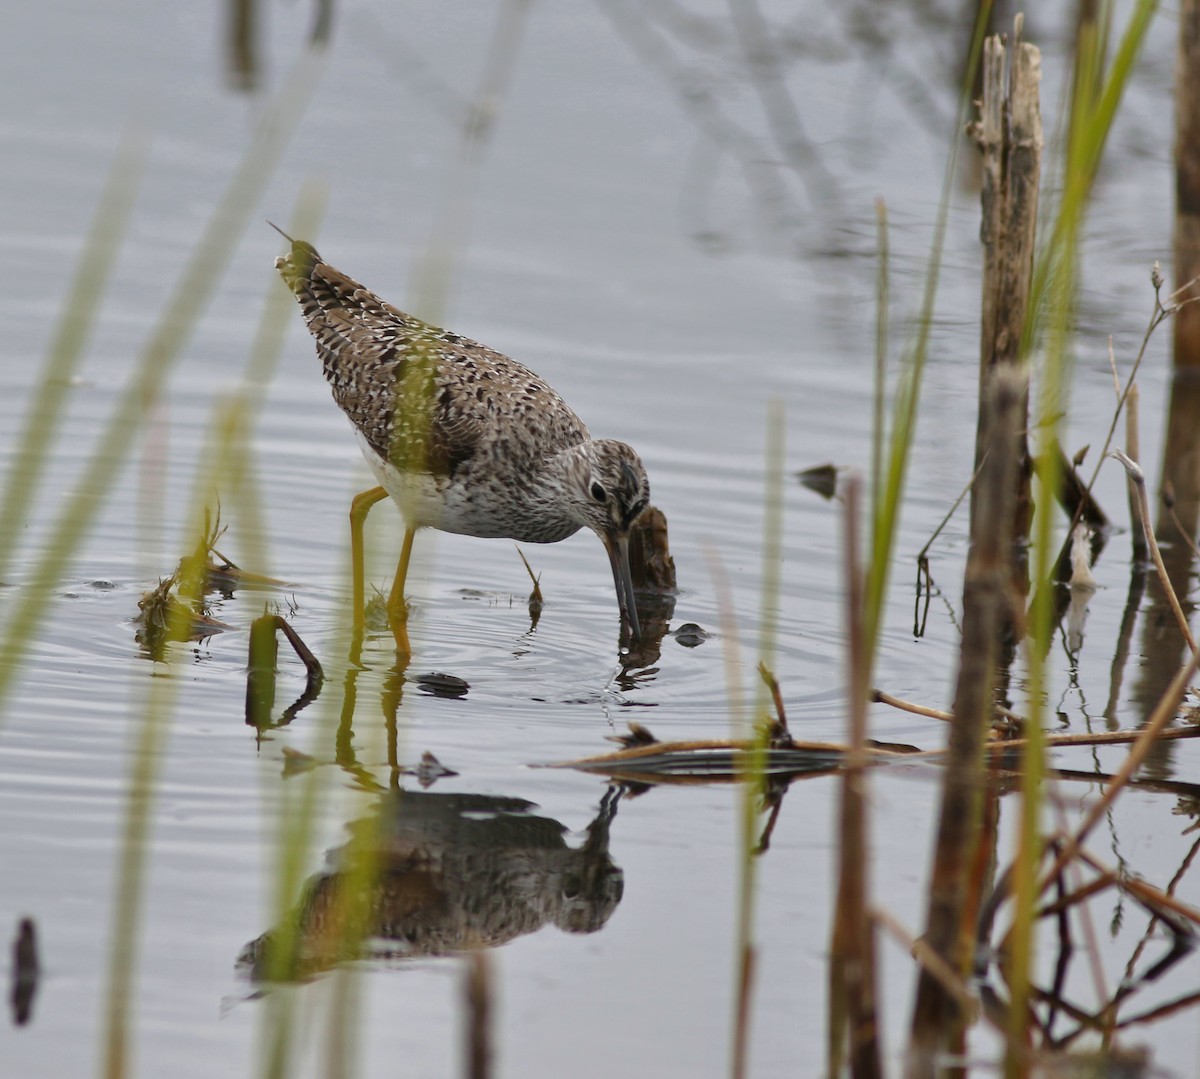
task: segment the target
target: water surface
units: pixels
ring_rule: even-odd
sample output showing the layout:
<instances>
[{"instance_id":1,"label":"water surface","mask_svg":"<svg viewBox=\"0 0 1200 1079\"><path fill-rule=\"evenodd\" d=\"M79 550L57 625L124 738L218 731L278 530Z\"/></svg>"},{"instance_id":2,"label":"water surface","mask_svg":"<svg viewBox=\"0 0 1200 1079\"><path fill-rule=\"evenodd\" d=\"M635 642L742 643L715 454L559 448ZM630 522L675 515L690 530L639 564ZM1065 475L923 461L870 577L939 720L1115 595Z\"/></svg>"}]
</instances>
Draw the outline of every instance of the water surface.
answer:
<instances>
[{"instance_id":1,"label":"water surface","mask_svg":"<svg viewBox=\"0 0 1200 1079\"><path fill-rule=\"evenodd\" d=\"M0 931L31 914L42 932L45 972L31 1024L0 1035L6 1075L86 1073L97 1059L114 876L130 753L151 680L171 679L177 697L156 802L135 1016L138 1067L192 1077L254 1072L263 1005L234 967L243 948L271 926L270 886L287 748L313 755L329 778L310 869L364 812L363 783L390 784L388 716L399 762L431 752L456 773L434 792L528 801L578 849L606 791L596 777L527 766L599 752L632 718L664 738L723 737L749 688L760 635L765 429L769 401L786 407L786 469L868 463L874 331L874 199L890 207L896 341L918 304L953 111L956 40L898 13L883 55L817 4L796 17L812 48L788 72L819 165L790 176L725 36L706 53L670 18L649 27L618 3L538 5L528 11L513 82L484 161L443 318L450 327L518 357L556 386L596 433L636 445L669 523L680 588L671 626L695 621L714 635L692 650L667 637L654 668L624 680L616 656L617 616L606 558L591 534L527 552L548 601L535 630L525 608L529 582L510 543L422 534L410 583L414 653L408 674L442 670L471 682L466 697L449 701L397 683L387 637L368 644L351 729L336 730L344 693L348 499L372 482L322 380L299 316L294 317L252 444L267 542L260 570L286 583L274 592L241 590L214 611L234 628L151 663L133 639L138 597L174 568L214 406L239 385L281 242L267 226L251 228L36 638L0 730ZM152 133L148 172L44 483L5 584L27 582L48 523L79 474L195 239L248 141L263 101L224 85L219 10L125 3L13 12L6 63L0 232L11 265L0 379L0 464L7 462L118 138L133 123ZM584 934L544 925L494 951L500 1074L549 1075L721 1075L729 1051L737 846L736 792L713 785L622 798L607 840L624 888L602 927ZM458 152L454 104L474 93L500 7L339 8L327 71L257 215L285 223L306 179L329 191L318 243L328 261L403 304ZM911 633L912 558L969 477L978 346L977 206L966 170L956 190L928 377L876 683L897 695L944 706L953 684L965 519L955 519L937 548L933 572L944 591L922 640ZM1172 23L1162 19L1133 84L1090 222L1068 450L1101 442L1113 404L1106 338L1127 366L1150 310L1148 263L1169 258ZM760 877L753 1075L814 1074L822 1053L837 784L816 778L789 791ZM774 666L797 737L837 740L844 734L840 509L787 482ZM458 1073L461 964L416 955L365 963L359 1020L364 1074L402 1061L412 1075ZM332 674L319 702L260 740L243 723L247 627L267 600L278 602ZM936 788L932 770L880 772L872 787L876 890L897 919L919 927ZM1128 572L1121 537L1105 556L1076 672L1059 652L1054 705L1071 731L1101 723ZM1172 796L1135 791L1123 799L1094 848L1164 886L1194 842ZM686 87L704 86L766 163L715 153L686 106ZM305 12L281 7L265 13L263 92L275 89L303 43ZM888 1045L900 1046L913 978L908 957L886 945L881 957ZM1195 1070L1196 1018L1185 1013L1144 1033L1159 1063L1181 1075ZM1159 331L1142 377L1144 454L1155 468L1169 335ZM1047 131L1055 130L1064 4L1031 18L1031 37L1045 47ZM1098 931L1115 979L1146 921L1141 912L1107 905ZM398 515L382 505L368 530L372 582L385 587L399 541ZM929 721L876 709L873 736L934 746L942 736ZM332 978L302 989L315 1070ZM252 550L246 524L227 503L224 552L243 562ZM1117 767L1122 751L1059 753L1062 767ZM1102 504L1123 518L1123 477L1111 466L1097 487ZM1193 989L1186 963L1153 989L1146 1005ZM1164 767L1180 781L1196 776L1197 752L1178 743ZM765 206L745 177L763 172L789 196L781 207ZM277 711L303 688L299 665L285 659ZM735 624L723 625L712 561L728 576ZM728 687L722 651L737 645L744 687ZM1064 786L1070 813L1094 788ZM728 37L721 7L704 13ZM1177 895L1200 902L1186 874Z\"/></svg>"}]
</instances>

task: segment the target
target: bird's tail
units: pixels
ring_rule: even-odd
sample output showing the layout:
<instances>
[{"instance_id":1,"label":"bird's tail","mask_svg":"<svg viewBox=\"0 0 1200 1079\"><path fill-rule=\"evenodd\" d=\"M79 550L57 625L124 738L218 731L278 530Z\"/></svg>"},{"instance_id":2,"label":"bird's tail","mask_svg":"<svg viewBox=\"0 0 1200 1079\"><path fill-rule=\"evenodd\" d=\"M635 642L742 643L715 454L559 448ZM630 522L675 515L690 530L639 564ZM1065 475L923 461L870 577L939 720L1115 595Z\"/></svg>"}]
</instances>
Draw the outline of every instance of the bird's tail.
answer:
<instances>
[{"instance_id":1,"label":"bird's tail","mask_svg":"<svg viewBox=\"0 0 1200 1079\"><path fill-rule=\"evenodd\" d=\"M290 290L299 295L309 286L315 266L324 261L312 245L304 241L287 239L291 242L291 250L287 256L278 257L275 262L275 266Z\"/></svg>"}]
</instances>

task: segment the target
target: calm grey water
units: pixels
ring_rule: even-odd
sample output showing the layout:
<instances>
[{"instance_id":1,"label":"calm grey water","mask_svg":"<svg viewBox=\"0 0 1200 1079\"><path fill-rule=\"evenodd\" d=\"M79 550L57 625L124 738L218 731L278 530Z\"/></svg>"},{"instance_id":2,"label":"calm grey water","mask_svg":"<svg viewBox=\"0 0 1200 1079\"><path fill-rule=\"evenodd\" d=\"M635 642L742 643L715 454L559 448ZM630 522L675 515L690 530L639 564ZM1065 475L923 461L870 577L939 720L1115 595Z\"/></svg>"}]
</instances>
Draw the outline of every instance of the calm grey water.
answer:
<instances>
[{"instance_id":1,"label":"calm grey water","mask_svg":"<svg viewBox=\"0 0 1200 1079\"><path fill-rule=\"evenodd\" d=\"M874 198L886 199L892 223L894 339L918 304L952 115L959 40L893 6L868 9L893 42L884 50L851 33L855 13L798 3L789 83L818 163L788 172L737 57L723 6L697 6L698 26L669 6L653 24L612 1L534 5L524 13L515 73L471 200L469 239L456 263L445 323L521 359L557 387L597 433L638 447L669 525L681 589L671 626L696 621L715 635L695 650L665 638L659 662L626 685L615 660L617 617L605 556L592 535L527 551L548 600L535 631L524 609L529 582L510 544L422 534L412 576L414 672L447 671L472 683L466 698L446 701L405 685L397 713L397 756L412 763L427 749L457 773L434 792L529 800L579 848L606 790L597 778L527 766L599 752L632 719L668 739L728 735L731 698L749 694L760 633L765 429L771 400L786 407L786 468L868 463L874 316ZM77 1076L97 1063L117 846L131 749L152 679L170 678L177 698L162 768L145 901L134 1041L141 1073L253 1075L264 1011L234 962L272 922L270 887L288 748L317 757L328 779L311 869L370 805L355 789L367 774L387 786L388 642L368 645L350 741L335 738L348 599L346 513L351 495L372 483L295 314L253 443L267 552L251 566L249 527L227 500L225 554L287 583L275 592L240 591L215 612L234 628L151 664L133 640L138 597L176 564L215 405L238 388L281 243L264 223L248 232L101 517L63 581L0 726L0 935L31 914L43 935L45 976L29 1026L0 1025L0 1075ZM50 520L73 485L196 238L254 129L263 101L225 86L218 8L121 2L23 7L10 13L1 69L0 245L9 265L0 374L0 465L6 465L119 137L133 125L151 134L148 170L38 504L21 534L2 603L27 581ZM729 1050L737 847L736 793L711 786L656 791L621 802L608 839L624 892L597 932L567 934L548 924L495 950L499 1075L722 1075ZM522 6L405 4L339 7L328 68L256 216L286 223L305 180L329 192L319 247L331 262L400 304L415 294L414 270L451 181L460 138L456 103L474 94L498 17ZM938 548L934 571L945 592L921 641L911 637L911 560L970 474L978 326L977 201L964 171L957 187L920 429L876 683L899 695L944 706L953 680L965 521L955 519ZM1102 440L1112 405L1106 337L1127 366L1150 309L1149 262L1169 257L1172 23L1163 17L1132 86L1090 221L1068 449ZM819 778L791 789L761 871L752 1074L816 1074L822 1053L837 784ZM840 512L788 480L774 664L797 736L837 740L843 735ZM444 1076L459 1072L460 962L419 956L366 963L358 1019L364 1075L401 1062L405 1075ZM333 674L319 702L259 742L243 723L247 632L265 599L295 603L293 623ZM902 923L919 926L935 787L931 773L895 770L873 781L876 891ZM1076 672L1059 649L1053 704L1072 731L1101 720L1128 572L1120 538L1104 560ZM1165 886L1194 842L1170 794L1127 795L1093 849ZM309 12L277 5L264 14L264 91L275 90L301 47ZM1195 1075L1198 1019L1187 1013L1134 1035L1170 1074ZM883 946L883 1020L891 1049L901 1046L914 972L906 955ZM1113 985L1146 923L1143 913L1098 903L1098 933ZM1159 332L1142 376L1144 453L1155 471L1168 334ZM1045 52L1047 132L1056 131L1063 4L1030 22ZM743 161L715 150L687 106L698 86L744 136ZM300 991L309 1030L299 1056L318 1067L332 979L318 978ZM372 581L385 585L400 533L395 513L381 505L369 533ZM881 709L872 715L874 736L936 746L942 734L927 722ZM1139 998L1139 1010L1195 988L1192 962ZM711 559L728 575L737 626L723 632ZM1123 516L1123 478L1110 466L1098 486L1102 503ZM1120 751L1058 755L1062 767L1117 767ZM1197 778L1197 752L1180 745L1168 769L1177 780ZM738 646L744 687L727 687L723 650ZM301 690L299 669L287 659L278 708ZM1070 814L1095 788L1063 787ZM1195 878L1183 876L1179 898L1200 903Z\"/></svg>"}]
</instances>

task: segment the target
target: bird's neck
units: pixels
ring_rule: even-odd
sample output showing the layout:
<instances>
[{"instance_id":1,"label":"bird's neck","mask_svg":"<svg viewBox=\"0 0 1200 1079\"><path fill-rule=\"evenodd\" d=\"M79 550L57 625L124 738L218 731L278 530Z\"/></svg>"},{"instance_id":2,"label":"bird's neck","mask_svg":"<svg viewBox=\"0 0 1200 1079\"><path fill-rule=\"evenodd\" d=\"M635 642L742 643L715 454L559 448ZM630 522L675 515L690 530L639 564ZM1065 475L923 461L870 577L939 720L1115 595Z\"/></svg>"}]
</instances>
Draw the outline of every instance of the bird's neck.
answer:
<instances>
[{"instance_id":1,"label":"bird's neck","mask_svg":"<svg viewBox=\"0 0 1200 1079\"><path fill-rule=\"evenodd\" d=\"M585 447L573 446L561 451L546 459L542 467L530 476L523 501L528 505L532 516L537 518L537 527L555 538L544 540L550 542L572 535L587 523L576 509L571 493L584 489L590 472Z\"/></svg>"}]
</instances>

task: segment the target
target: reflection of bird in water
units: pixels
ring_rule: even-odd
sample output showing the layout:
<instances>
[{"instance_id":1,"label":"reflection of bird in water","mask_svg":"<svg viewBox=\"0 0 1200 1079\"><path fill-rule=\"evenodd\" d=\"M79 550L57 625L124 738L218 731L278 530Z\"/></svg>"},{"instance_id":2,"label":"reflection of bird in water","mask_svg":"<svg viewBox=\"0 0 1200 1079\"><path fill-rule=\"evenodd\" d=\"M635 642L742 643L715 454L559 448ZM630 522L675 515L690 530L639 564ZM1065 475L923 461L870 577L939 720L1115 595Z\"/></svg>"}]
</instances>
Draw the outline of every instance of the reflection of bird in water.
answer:
<instances>
[{"instance_id":1,"label":"reflection of bird in water","mask_svg":"<svg viewBox=\"0 0 1200 1079\"><path fill-rule=\"evenodd\" d=\"M394 625L404 620L403 588L415 531L423 526L478 537L504 537L535 544L557 542L588 526L600 536L609 554L621 613L636 638L639 631L628 558L628 531L648 502L648 481L638 454L623 442L593 439L582 421L546 382L509 357L405 314L323 261L311 245L294 240L288 257L275 260L284 281L297 297L336 401L355 426L364 454L382 486L356 496L351 515L355 560L355 619L362 619L361 530L369 506L390 494L404 514L407 532L387 608Z\"/></svg>"},{"instance_id":2,"label":"reflection of bird in water","mask_svg":"<svg viewBox=\"0 0 1200 1079\"><path fill-rule=\"evenodd\" d=\"M446 795L404 791L386 797L377 817L355 822L350 828L369 840L371 864L366 896L366 948L345 940L347 883L362 879L351 860L354 843L330 853L331 868L309 879L291 916L296 961L270 956L271 946L292 936L272 929L246 946L238 961L254 977L312 975L350 957L407 958L452 955L480 947L495 947L551 923L568 932L593 933L604 926L623 896L623 874L608 855L608 831L616 806L616 793L607 795L582 847L568 847L561 823L531 814L533 804L520 799L473 795Z\"/></svg>"}]
</instances>

